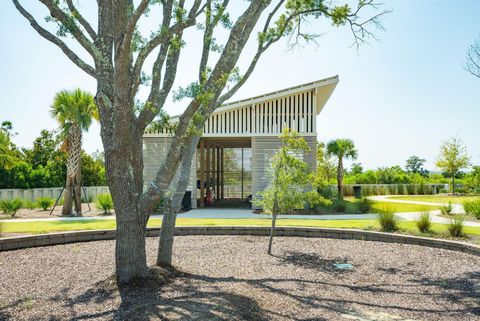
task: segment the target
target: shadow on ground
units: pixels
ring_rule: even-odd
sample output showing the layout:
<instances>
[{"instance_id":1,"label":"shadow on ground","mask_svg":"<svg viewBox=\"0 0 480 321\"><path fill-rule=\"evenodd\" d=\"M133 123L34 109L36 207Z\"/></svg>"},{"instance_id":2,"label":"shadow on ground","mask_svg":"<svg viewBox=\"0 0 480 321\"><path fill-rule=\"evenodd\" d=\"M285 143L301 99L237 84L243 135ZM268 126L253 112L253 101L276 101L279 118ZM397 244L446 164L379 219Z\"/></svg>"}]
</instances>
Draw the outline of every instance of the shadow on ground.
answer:
<instances>
[{"instance_id":1,"label":"shadow on ground","mask_svg":"<svg viewBox=\"0 0 480 321\"><path fill-rule=\"evenodd\" d=\"M280 319L304 321L313 320L329 320L331 315L348 317L354 320L379 320L375 313L383 315L383 311L395 311L402 315L419 315L436 317L443 314L470 316L480 316L480 308L477 301L480 296L480 272L469 273L453 279L438 279L423 277L416 277L405 284L389 284L372 282L368 284L336 284L322 280L304 280L297 276L290 278L272 278L248 279L232 277L215 277L175 271L175 276L170 282L161 286L157 284L148 284L144 287L129 287L118 290L116 286L101 284L69 299L66 291L52 300L62 300L67 308L71 309L71 320L90 320L104 318L118 320L264 320ZM429 308L420 304L406 308L397 300L385 300L375 303L362 299L362 294L373 292L378 295L431 295L415 291L418 286L437 287L442 290L434 294L435 298L448 303L460 303L462 308L454 308L446 303ZM334 263L346 263L346 259L325 260L311 253L289 252L282 256L278 256L279 264L293 264L306 269L317 269L329 273L348 273L349 271L340 272L333 267ZM339 287L354 294L347 298L322 296L321 291L307 293L298 289L305 287ZM96 312L87 311L79 316L75 306L82 305L99 307L100 311ZM301 308L306 313L295 313L295 309L290 309L289 303ZM401 317L393 316L383 320L405 320ZM396 269L391 269L390 274L402 273ZM279 300L286 303L282 306L274 305Z\"/></svg>"}]
</instances>

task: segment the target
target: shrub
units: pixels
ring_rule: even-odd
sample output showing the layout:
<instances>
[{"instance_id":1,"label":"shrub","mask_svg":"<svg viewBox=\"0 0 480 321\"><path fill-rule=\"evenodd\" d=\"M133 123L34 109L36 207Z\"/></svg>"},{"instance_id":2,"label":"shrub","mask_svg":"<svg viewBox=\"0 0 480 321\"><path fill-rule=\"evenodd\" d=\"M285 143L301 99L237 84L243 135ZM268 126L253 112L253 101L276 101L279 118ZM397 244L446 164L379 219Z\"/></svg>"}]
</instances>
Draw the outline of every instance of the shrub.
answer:
<instances>
[{"instance_id":1,"label":"shrub","mask_svg":"<svg viewBox=\"0 0 480 321\"><path fill-rule=\"evenodd\" d=\"M423 212L418 219L416 223L416 224L418 228L421 233L427 233L430 231L431 227L431 219L430 214L427 210L427 212Z\"/></svg>"},{"instance_id":2,"label":"shrub","mask_svg":"<svg viewBox=\"0 0 480 321\"><path fill-rule=\"evenodd\" d=\"M365 197L363 199L356 202L358 210L361 212L359 213L367 213L371 211L372 205L372 201Z\"/></svg>"},{"instance_id":3,"label":"shrub","mask_svg":"<svg viewBox=\"0 0 480 321\"><path fill-rule=\"evenodd\" d=\"M113 208L113 203L111 195L107 193L103 194L98 195L96 203L96 205L98 209L103 211L103 214L110 214L110 212Z\"/></svg>"},{"instance_id":4,"label":"shrub","mask_svg":"<svg viewBox=\"0 0 480 321\"><path fill-rule=\"evenodd\" d=\"M3 213L12 216L10 217L14 217L18 211L18 210L22 208L23 204L23 200L19 199L15 199L11 200L6 200L0 201L0 209Z\"/></svg>"},{"instance_id":5,"label":"shrub","mask_svg":"<svg viewBox=\"0 0 480 321\"><path fill-rule=\"evenodd\" d=\"M380 225L382 231L387 232L392 232L398 230L398 220L395 215L394 212L393 208L387 205L377 214L377 219Z\"/></svg>"},{"instance_id":6,"label":"shrub","mask_svg":"<svg viewBox=\"0 0 480 321\"><path fill-rule=\"evenodd\" d=\"M39 197L41 198L37 198L36 202L38 207L42 209L43 211L47 211L49 207L50 207L54 204L54 200L52 198L48 197Z\"/></svg>"},{"instance_id":7,"label":"shrub","mask_svg":"<svg viewBox=\"0 0 480 321\"><path fill-rule=\"evenodd\" d=\"M474 216L478 219L480 219L480 198L477 199L469 201L465 201L463 204L464 209L467 214Z\"/></svg>"},{"instance_id":8,"label":"shrub","mask_svg":"<svg viewBox=\"0 0 480 321\"><path fill-rule=\"evenodd\" d=\"M332 201L323 197L316 191L310 191L306 193L305 197L309 207L313 209L317 209L321 207L324 207L332 205Z\"/></svg>"},{"instance_id":9,"label":"shrub","mask_svg":"<svg viewBox=\"0 0 480 321\"><path fill-rule=\"evenodd\" d=\"M347 209L346 201L340 200L339 199L335 201L333 205L334 205L334 211L337 212L341 213L345 213Z\"/></svg>"},{"instance_id":10,"label":"shrub","mask_svg":"<svg viewBox=\"0 0 480 321\"><path fill-rule=\"evenodd\" d=\"M451 220L449 224L448 225L448 229L450 236L455 237L459 237L463 236L464 222L464 218L458 215L451 219Z\"/></svg>"},{"instance_id":11,"label":"shrub","mask_svg":"<svg viewBox=\"0 0 480 321\"><path fill-rule=\"evenodd\" d=\"M36 208L36 203L29 200L25 200L23 203L23 208L29 209L32 210Z\"/></svg>"},{"instance_id":12,"label":"shrub","mask_svg":"<svg viewBox=\"0 0 480 321\"><path fill-rule=\"evenodd\" d=\"M441 207L440 209L442 214L445 215L451 215L453 210L452 204L450 201L448 204Z\"/></svg>"}]
</instances>

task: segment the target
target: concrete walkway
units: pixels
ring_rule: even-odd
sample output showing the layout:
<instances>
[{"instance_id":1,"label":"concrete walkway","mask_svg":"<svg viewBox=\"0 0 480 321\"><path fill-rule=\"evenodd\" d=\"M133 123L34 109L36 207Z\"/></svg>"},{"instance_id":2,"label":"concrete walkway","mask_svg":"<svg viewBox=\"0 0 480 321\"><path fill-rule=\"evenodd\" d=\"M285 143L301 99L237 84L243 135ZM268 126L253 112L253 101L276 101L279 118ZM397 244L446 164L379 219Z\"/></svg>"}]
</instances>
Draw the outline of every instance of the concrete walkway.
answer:
<instances>
[{"instance_id":1,"label":"concrete walkway","mask_svg":"<svg viewBox=\"0 0 480 321\"><path fill-rule=\"evenodd\" d=\"M437 203L417 201L403 200L390 199L388 195L386 196L372 196L367 198L372 200L385 202L398 203L411 204L437 206L445 206L449 204L444 203ZM446 224L450 223L450 219L448 218L438 216L442 214L440 210L433 210L428 212L431 214L431 221L434 223ZM422 212L412 212L408 213L397 213L396 216L403 220L410 221L414 221L418 219ZM462 204L452 204L452 213L453 215L465 213ZM480 222L465 221L464 224L466 226L473 226L480 227Z\"/></svg>"},{"instance_id":2,"label":"concrete walkway","mask_svg":"<svg viewBox=\"0 0 480 321\"><path fill-rule=\"evenodd\" d=\"M204 208L202 209L193 209L187 212L178 214L178 218L218 219L269 219L271 215L255 214L249 209L232 209ZM301 219L324 220L351 220L374 219L376 214L330 214L328 215L279 215L278 219ZM0 220L0 222L25 222L48 221L72 221L95 220L110 220L115 219L115 215L109 216L74 217L30 218L32 219L24 219L20 218L14 219L8 219ZM151 218L162 218L162 215L152 215Z\"/></svg>"},{"instance_id":3,"label":"concrete walkway","mask_svg":"<svg viewBox=\"0 0 480 321\"><path fill-rule=\"evenodd\" d=\"M179 218L217 219L269 219L271 215L254 214L250 209L206 208L201 209L194 209L178 215ZM280 215L277 219L330 220L367 220L376 219L376 214L326 214L324 215ZM0 222L28 222L51 221L72 221L95 220L110 220L115 219L115 216L73 217L33 218L29 219L10 219L0 220ZM373 196L368 199L385 202L411 204L440 206L447 205L442 203L433 203L417 201L401 200L389 199L388 196ZM450 218L440 217L440 210L430 211L432 223L449 224ZM411 221L416 221L422 212L409 212L407 213L397 213L396 215L400 220ZM453 213L457 214L464 213L463 208L460 204L452 204L453 208ZM471 226L480 227L480 222L465 221L464 226ZM151 218L162 218L162 215L152 215Z\"/></svg>"}]
</instances>

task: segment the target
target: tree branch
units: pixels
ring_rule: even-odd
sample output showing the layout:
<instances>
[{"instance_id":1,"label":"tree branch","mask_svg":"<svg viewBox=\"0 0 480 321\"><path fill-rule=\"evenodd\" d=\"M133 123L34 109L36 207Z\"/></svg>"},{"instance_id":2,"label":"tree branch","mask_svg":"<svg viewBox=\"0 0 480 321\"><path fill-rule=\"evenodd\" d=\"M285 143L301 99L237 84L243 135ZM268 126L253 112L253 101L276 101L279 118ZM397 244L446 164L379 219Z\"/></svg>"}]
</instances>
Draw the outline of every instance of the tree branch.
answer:
<instances>
[{"instance_id":1,"label":"tree branch","mask_svg":"<svg viewBox=\"0 0 480 321\"><path fill-rule=\"evenodd\" d=\"M31 26L43 37L47 40L58 46L72 62L76 64L80 68L92 77L96 78L96 72L94 68L84 61L79 57L61 40L39 25L33 16L25 10L23 6L16 0L12 0L15 6L20 13L29 21Z\"/></svg>"},{"instance_id":2,"label":"tree branch","mask_svg":"<svg viewBox=\"0 0 480 321\"><path fill-rule=\"evenodd\" d=\"M211 49L212 40L213 32L215 28L218 24L223 13L223 11L219 11L212 19L211 14L211 0L208 0L206 4L207 8L206 16L205 29L203 40L203 46L199 70L199 82L202 82L206 79L202 79L205 72L207 68L209 56ZM224 0L221 6L224 10L228 4L230 0Z\"/></svg>"},{"instance_id":3,"label":"tree branch","mask_svg":"<svg viewBox=\"0 0 480 321\"><path fill-rule=\"evenodd\" d=\"M137 120L137 129L141 135L145 129L153 120L158 114L163 106L168 95L173 85L176 76L177 68L181 51L181 45L178 44L182 41L183 33L181 30L179 33L175 35L177 45L172 45L169 43L162 44L158 55L153 67L152 74L152 84L150 93L145 106L140 113ZM161 71L165 62L166 59L166 68L162 87L160 90L161 76ZM183 8L185 0L181 0L178 5Z\"/></svg>"},{"instance_id":4,"label":"tree branch","mask_svg":"<svg viewBox=\"0 0 480 321\"><path fill-rule=\"evenodd\" d=\"M96 33L90 24L80 13L74 5L72 0L66 0L67 4L72 14L75 18L82 25L93 41L95 41L97 37Z\"/></svg>"},{"instance_id":5,"label":"tree branch","mask_svg":"<svg viewBox=\"0 0 480 321\"><path fill-rule=\"evenodd\" d=\"M42 3L49 9L51 16L61 22L79 43L92 57L95 60L101 59L100 53L93 43L84 35L80 28L76 25L75 20L58 7L57 1L53 0L38 0Z\"/></svg>"},{"instance_id":6,"label":"tree branch","mask_svg":"<svg viewBox=\"0 0 480 321\"><path fill-rule=\"evenodd\" d=\"M198 17L205 7L205 6L199 9L202 0L195 0L189 13L187 20L178 22L171 26L166 32L163 28L169 27L167 26L162 25L161 29L158 34L151 39L140 51L135 62L133 70L134 80L133 85L134 93L138 87L139 81L144 62L153 50L154 50L163 43L170 41L172 35L177 34L190 27L196 24L196 17Z\"/></svg>"},{"instance_id":7,"label":"tree branch","mask_svg":"<svg viewBox=\"0 0 480 321\"><path fill-rule=\"evenodd\" d=\"M124 38L123 43L124 48L128 48L132 45L131 44L132 37L138 22L142 14L144 13L150 2L150 0L142 0L141 2L131 16L126 26L125 34Z\"/></svg>"}]
</instances>

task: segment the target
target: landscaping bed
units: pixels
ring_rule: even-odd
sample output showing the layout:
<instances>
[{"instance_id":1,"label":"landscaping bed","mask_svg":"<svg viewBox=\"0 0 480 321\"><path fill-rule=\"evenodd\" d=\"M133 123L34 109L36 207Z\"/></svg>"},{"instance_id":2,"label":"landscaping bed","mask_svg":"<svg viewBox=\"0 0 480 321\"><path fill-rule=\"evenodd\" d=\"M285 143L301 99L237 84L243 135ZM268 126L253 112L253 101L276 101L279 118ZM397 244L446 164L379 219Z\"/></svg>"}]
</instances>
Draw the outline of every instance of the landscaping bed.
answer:
<instances>
[{"instance_id":1,"label":"landscaping bed","mask_svg":"<svg viewBox=\"0 0 480 321\"><path fill-rule=\"evenodd\" d=\"M478 301L480 294L480 273L478 269L480 258L468 254L439 249L416 246L362 241L283 237L274 240L274 257L266 254L267 238L248 236L182 236L175 239L174 262L180 273L168 283L162 286L151 284L146 288L126 288L118 292L111 277L114 267L114 241L104 241L72 244L5 252L0 253L0 319L27 320L92 319L99 320L292 320L371 320L406 320L480 320ZM147 238L149 265L154 263L158 238ZM350 263L354 268L341 270L334 267L336 263Z\"/></svg>"},{"instance_id":2,"label":"landscaping bed","mask_svg":"<svg viewBox=\"0 0 480 321\"><path fill-rule=\"evenodd\" d=\"M39 209L34 209L22 208L17 212L13 218L17 219L34 218L43 218L62 217L62 205L57 205L50 216L51 207L46 211ZM97 216L102 215L102 212L98 210L95 203L90 203L91 210L89 212L87 203L82 203L82 216L86 217ZM11 219L12 217L1 212L0 213L0 219Z\"/></svg>"}]
</instances>

